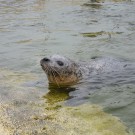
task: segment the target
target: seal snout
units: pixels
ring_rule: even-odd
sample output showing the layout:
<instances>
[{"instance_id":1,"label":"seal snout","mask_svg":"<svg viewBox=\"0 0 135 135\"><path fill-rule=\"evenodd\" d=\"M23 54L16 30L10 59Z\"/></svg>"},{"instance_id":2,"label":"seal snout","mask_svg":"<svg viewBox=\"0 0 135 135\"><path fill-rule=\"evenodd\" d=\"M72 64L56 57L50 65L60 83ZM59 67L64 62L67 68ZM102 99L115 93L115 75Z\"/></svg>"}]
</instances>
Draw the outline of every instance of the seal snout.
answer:
<instances>
[{"instance_id":1,"label":"seal snout","mask_svg":"<svg viewBox=\"0 0 135 135\"><path fill-rule=\"evenodd\" d=\"M50 59L46 57L42 59L41 59L40 64L42 67L44 63L50 62Z\"/></svg>"},{"instance_id":2,"label":"seal snout","mask_svg":"<svg viewBox=\"0 0 135 135\"><path fill-rule=\"evenodd\" d=\"M50 59L46 57L41 60L44 62L49 62L50 60Z\"/></svg>"}]
</instances>

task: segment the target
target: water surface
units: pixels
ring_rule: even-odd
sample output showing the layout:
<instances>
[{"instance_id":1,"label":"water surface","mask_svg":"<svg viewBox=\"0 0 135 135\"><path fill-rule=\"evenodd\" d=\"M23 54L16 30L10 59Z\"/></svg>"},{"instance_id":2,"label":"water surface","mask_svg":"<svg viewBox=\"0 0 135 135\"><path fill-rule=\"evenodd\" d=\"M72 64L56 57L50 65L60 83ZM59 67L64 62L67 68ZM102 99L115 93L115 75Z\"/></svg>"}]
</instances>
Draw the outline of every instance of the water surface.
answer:
<instances>
[{"instance_id":1,"label":"water surface","mask_svg":"<svg viewBox=\"0 0 135 135\"><path fill-rule=\"evenodd\" d=\"M41 68L39 63L40 59L46 56L54 54L61 54L75 60L88 62L93 57L102 56L106 57L110 56L124 59L132 64L135 60L134 52L135 52L135 0L128 1L124 0L111 1L107 0L103 1L91 1L93 2L74 0L70 1L62 0L9 0L11 1L0 0L0 67L0 117L1 121L0 125L2 134L16 133L21 134L43 134L48 133L53 130L55 134L71 133L78 134L88 134L92 132L96 134L107 134L105 131L106 128L109 134L129 134L125 132L130 130L135 131L135 77L135 72L132 66L127 71L120 74L113 74L113 76L93 76L83 82L76 85L70 88L64 89L56 89L49 88L47 79ZM91 107L98 114L94 113L94 119L86 121L91 113ZM89 130L90 121L97 123ZM97 119L102 113L102 118L98 125ZM61 127L68 118L68 121L64 128ZM81 127L85 124L86 130L82 131ZM111 125L119 125L119 130ZM111 131L108 126L109 122L110 121L110 127L115 130ZM78 123L75 128L73 122ZM74 118L74 114L78 116L77 118ZM72 107L69 109L67 106ZM78 112L75 110L81 110ZM82 114L80 118L80 113Z\"/></svg>"}]
</instances>

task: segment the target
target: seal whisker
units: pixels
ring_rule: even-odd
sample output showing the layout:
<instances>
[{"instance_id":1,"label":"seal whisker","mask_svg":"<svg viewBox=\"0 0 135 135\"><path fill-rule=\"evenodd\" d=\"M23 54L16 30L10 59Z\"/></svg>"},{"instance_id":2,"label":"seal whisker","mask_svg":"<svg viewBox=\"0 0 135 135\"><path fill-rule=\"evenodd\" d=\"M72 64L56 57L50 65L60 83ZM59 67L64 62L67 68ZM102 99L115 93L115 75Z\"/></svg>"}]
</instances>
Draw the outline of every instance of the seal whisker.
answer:
<instances>
[{"instance_id":1,"label":"seal whisker","mask_svg":"<svg viewBox=\"0 0 135 135\"><path fill-rule=\"evenodd\" d=\"M55 76L54 71L52 68L53 67L48 67L47 64L45 69L44 67L44 69L49 76L49 73L51 73L55 81L59 88L59 85L57 81Z\"/></svg>"},{"instance_id":2,"label":"seal whisker","mask_svg":"<svg viewBox=\"0 0 135 135\"><path fill-rule=\"evenodd\" d=\"M59 83L57 81L54 71L52 67L49 68L52 70L50 70L52 74L57 85L59 88Z\"/></svg>"},{"instance_id":3,"label":"seal whisker","mask_svg":"<svg viewBox=\"0 0 135 135\"><path fill-rule=\"evenodd\" d=\"M61 80L62 80L64 79L60 77L62 77L59 72L52 67L49 67L58 74Z\"/></svg>"},{"instance_id":4,"label":"seal whisker","mask_svg":"<svg viewBox=\"0 0 135 135\"><path fill-rule=\"evenodd\" d=\"M46 66L45 70L47 73L48 75L50 71L48 66Z\"/></svg>"}]
</instances>

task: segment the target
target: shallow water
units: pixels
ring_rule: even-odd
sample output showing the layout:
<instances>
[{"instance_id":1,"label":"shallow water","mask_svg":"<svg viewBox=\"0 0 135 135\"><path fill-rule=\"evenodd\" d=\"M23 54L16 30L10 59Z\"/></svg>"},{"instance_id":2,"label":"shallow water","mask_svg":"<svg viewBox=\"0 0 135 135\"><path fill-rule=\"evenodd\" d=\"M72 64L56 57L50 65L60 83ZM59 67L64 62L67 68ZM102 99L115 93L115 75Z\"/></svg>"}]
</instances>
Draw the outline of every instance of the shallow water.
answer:
<instances>
[{"instance_id":1,"label":"shallow water","mask_svg":"<svg viewBox=\"0 0 135 135\"><path fill-rule=\"evenodd\" d=\"M93 4L87 1L75 0L70 1L66 0L18 0L9 0L11 1L0 0L0 63L0 117L2 126L1 131L2 135L10 132L19 133L21 134L21 130L27 132L24 134L36 134L41 128L45 130L44 125L50 125L50 131L55 128L55 129L59 129L58 135L64 133L63 129L56 125L63 122L59 121L55 122L51 119L50 114L63 115L63 108L64 110L64 114L68 115L65 106L74 106L86 104L83 108L87 109L87 105L91 107L94 104L103 107L104 112L108 115L112 115L118 118L127 126L129 130L135 131L135 80L135 71L132 67L127 70L127 72L122 72L122 75L116 74L113 76L93 76L83 82L76 85L71 88L61 89L48 88L48 81L39 64L40 59L46 56L58 53L76 60L89 61L92 57L99 56L112 56L112 57L125 59L132 64L135 60L135 17L135 0L128 1L124 0L111 1L107 0L103 1L95 1ZM91 131L80 131L74 133L77 134L87 134ZM82 125L88 122L83 122L75 128L81 128ZM73 125L69 124L69 129L64 129L69 132ZM67 119L71 118L71 124L73 116L70 114ZM121 127L122 135L124 129L123 125ZM39 130L34 132L34 126ZM46 112L47 118L43 117ZM102 113L102 108L98 110ZM77 123L82 120L79 118ZM96 125L94 129L98 129ZM73 112L75 113L76 108Z\"/></svg>"}]
</instances>

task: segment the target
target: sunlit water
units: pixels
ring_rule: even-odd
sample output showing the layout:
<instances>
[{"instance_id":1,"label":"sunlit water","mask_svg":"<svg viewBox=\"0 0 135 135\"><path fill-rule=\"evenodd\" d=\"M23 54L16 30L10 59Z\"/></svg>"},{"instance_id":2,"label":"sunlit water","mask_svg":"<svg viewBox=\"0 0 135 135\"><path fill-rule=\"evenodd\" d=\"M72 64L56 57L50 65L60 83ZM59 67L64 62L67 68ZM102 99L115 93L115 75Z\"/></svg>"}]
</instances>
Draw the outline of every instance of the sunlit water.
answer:
<instances>
[{"instance_id":1,"label":"sunlit water","mask_svg":"<svg viewBox=\"0 0 135 135\"><path fill-rule=\"evenodd\" d=\"M135 59L135 0L127 1L100 1L92 3L87 1L75 0L70 1L66 0L0 0L0 70L0 106L1 104L0 117L1 121L6 125L3 132L14 129L14 133L18 133L19 128L26 124L32 132L34 128L33 122L28 119L32 118L35 120L40 119L36 117L44 113L44 110L56 110L60 108L62 109L66 106L76 106L86 104L91 105L95 104L101 106L106 114L111 114L117 117L127 126L129 130L135 131L135 71L134 67ZM99 56L107 57L109 56L125 60L125 65L127 62L129 66L126 70L110 74L99 74L94 76L90 76L87 80L83 80L78 84L70 88L64 89L49 88L47 79L40 66L39 62L41 58L48 55L57 54L57 53L68 57L77 61L81 60L88 63L92 57ZM36 127L44 128L46 121L36 121ZM63 115L60 110L59 114ZM84 106L85 110L88 107Z\"/></svg>"}]
</instances>

